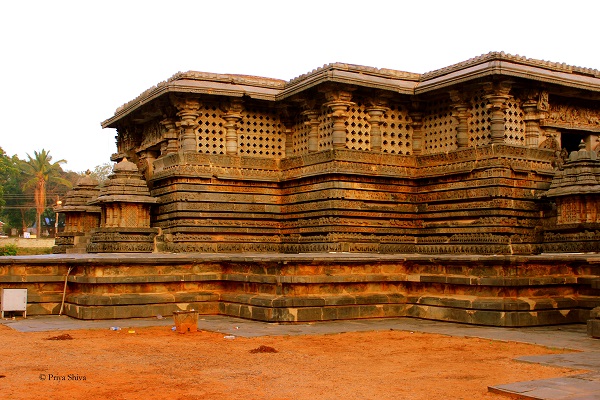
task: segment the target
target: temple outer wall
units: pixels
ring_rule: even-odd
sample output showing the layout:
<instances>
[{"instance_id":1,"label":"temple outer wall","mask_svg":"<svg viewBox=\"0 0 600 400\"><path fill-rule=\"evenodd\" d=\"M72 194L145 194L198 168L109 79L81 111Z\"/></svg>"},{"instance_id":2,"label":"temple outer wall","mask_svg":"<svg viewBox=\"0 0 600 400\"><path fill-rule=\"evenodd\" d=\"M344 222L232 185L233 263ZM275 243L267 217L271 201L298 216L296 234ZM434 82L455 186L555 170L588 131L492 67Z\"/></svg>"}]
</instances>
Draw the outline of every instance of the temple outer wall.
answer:
<instances>
[{"instance_id":1,"label":"temple outer wall","mask_svg":"<svg viewBox=\"0 0 600 400\"><path fill-rule=\"evenodd\" d=\"M0 259L0 288L28 288L28 315L58 314L65 277L68 281L64 314L81 319L103 319L145 317L170 314L174 311L194 308L207 315L219 314L269 322L299 322L388 317L409 317L483 325L508 327L582 323L589 318L591 309L600 306L598 282L600 278L600 255L485 256L330 254L283 255L181 254L170 255L150 254L142 259L134 255L102 255L35 257L4 257Z\"/></svg>"}]
</instances>

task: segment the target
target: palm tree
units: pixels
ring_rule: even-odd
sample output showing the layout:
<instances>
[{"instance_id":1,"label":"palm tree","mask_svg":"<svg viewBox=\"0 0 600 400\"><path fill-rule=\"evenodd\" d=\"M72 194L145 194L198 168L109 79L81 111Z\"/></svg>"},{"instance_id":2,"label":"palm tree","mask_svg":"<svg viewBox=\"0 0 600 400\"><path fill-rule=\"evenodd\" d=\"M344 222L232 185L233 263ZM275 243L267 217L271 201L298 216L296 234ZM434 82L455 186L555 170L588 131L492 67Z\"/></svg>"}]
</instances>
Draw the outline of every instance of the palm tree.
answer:
<instances>
[{"instance_id":1,"label":"palm tree","mask_svg":"<svg viewBox=\"0 0 600 400\"><path fill-rule=\"evenodd\" d=\"M66 163L65 159L51 163L52 159L48 151L42 149L40 152L34 151L34 158L27 154L28 160L21 162L20 166L25 178L23 185L24 191L33 188L34 192L34 199L36 211L37 230L36 233L40 238L41 228L41 215L44 211L46 207L46 184L51 181L69 187L73 186L70 182L59 175L62 171L61 164Z\"/></svg>"}]
</instances>

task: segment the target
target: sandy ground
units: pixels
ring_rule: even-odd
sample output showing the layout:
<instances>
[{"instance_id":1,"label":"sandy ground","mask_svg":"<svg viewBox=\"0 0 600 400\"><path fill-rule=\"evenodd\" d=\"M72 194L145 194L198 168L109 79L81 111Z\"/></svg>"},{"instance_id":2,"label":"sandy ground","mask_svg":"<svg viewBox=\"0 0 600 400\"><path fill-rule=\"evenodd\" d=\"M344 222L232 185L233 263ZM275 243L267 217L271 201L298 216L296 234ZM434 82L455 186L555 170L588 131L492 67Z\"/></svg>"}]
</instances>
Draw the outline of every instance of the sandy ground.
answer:
<instances>
[{"instance_id":1,"label":"sandy ground","mask_svg":"<svg viewBox=\"0 0 600 400\"><path fill-rule=\"evenodd\" d=\"M547 354L557 351L532 345L396 331L309 336L290 336L226 339L223 334L204 332L179 334L166 327L136 328L134 333L126 329L119 331L104 330L22 333L0 325L0 399L187 399L495 399L505 399L500 395L487 392L489 385L570 375L578 371L517 362L512 359L520 355Z\"/></svg>"}]
</instances>

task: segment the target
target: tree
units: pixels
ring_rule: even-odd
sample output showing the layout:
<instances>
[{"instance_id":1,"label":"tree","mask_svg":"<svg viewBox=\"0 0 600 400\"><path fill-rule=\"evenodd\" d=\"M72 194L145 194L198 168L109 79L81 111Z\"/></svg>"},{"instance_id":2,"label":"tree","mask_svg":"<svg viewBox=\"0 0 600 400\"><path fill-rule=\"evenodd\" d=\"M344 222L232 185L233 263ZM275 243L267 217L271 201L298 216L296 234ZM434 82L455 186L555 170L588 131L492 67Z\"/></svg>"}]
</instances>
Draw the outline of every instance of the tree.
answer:
<instances>
[{"instance_id":1,"label":"tree","mask_svg":"<svg viewBox=\"0 0 600 400\"><path fill-rule=\"evenodd\" d=\"M91 173L91 177L95 179L99 182L99 185L103 185L108 179L108 176L112 174L114 165L113 163L103 163L105 164L98 165L95 167Z\"/></svg>"},{"instance_id":2,"label":"tree","mask_svg":"<svg viewBox=\"0 0 600 400\"><path fill-rule=\"evenodd\" d=\"M19 163L21 162L16 155L9 158L1 147L0 150L0 220L6 224L4 226L5 232L9 232L9 228L25 226L27 221L31 217L30 221L33 222L33 215L30 215L30 208L27 204L27 196L22 192L21 177Z\"/></svg>"},{"instance_id":3,"label":"tree","mask_svg":"<svg viewBox=\"0 0 600 400\"><path fill-rule=\"evenodd\" d=\"M72 183L60 176L64 173L60 165L67 162L64 160L60 160L52 163L52 157L47 150L42 149L40 152L34 151L34 158L27 154L28 161L21 161L20 166L21 171L24 177L23 190L29 190L33 189L35 207L36 211L37 233L39 238L41 232L41 216L46 207L46 189L48 182L54 182L68 187L72 187Z\"/></svg>"}]
</instances>

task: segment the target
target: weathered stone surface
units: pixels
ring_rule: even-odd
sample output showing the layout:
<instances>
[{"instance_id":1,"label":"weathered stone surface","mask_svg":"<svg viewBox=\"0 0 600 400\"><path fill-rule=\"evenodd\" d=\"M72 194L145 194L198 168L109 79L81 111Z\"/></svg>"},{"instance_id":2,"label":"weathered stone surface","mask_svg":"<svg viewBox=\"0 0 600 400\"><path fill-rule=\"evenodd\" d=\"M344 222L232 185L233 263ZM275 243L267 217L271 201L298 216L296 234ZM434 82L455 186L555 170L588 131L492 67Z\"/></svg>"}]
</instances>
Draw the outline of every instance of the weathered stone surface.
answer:
<instances>
[{"instance_id":1,"label":"weathered stone surface","mask_svg":"<svg viewBox=\"0 0 600 400\"><path fill-rule=\"evenodd\" d=\"M163 230L155 249L167 252L277 252L281 253L334 252L457 254L525 254L600 250L600 239L578 227L573 231L556 233L551 201L567 186L555 182L549 197L543 198L555 175L565 164L565 156L583 136L587 152L593 155L600 126L600 105L594 94L600 87L600 77L578 68L565 66L495 52L423 75L344 64L332 64L288 82L263 78L190 72L179 74L119 109L103 126L118 129L116 161L130 158L141 171L157 204L152 211L152 226ZM590 195L589 184L595 174L579 169L577 186ZM501 62L506 68L491 67Z\"/></svg>"}]
</instances>

